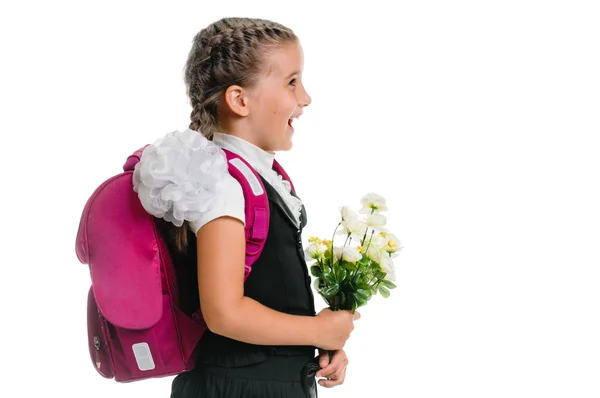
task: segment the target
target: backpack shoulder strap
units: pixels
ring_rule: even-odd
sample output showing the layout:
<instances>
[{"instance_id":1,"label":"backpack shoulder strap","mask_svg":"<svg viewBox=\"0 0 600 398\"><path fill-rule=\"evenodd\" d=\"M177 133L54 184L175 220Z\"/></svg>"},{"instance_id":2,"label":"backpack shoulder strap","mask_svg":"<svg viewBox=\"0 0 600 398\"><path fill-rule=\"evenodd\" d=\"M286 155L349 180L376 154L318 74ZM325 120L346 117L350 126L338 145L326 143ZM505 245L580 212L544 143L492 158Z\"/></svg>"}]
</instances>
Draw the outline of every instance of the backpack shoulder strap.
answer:
<instances>
[{"instance_id":1,"label":"backpack shoulder strap","mask_svg":"<svg viewBox=\"0 0 600 398\"><path fill-rule=\"evenodd\" d=\"M269 225L269 203L267 193L260 177L251 165L244 159L238 155L228 150L223 149L227 157L229 168L229 172L240 184L243 191L245 202L245 221L246 255L245 270L244 281L248 278L254 263L260 256L267 238Z\"/></svg>"},{"instance_id":2,"label":"backpack shoulder strap","mask_svg":"<svg viewBox=\"0 0 600 398\"><path fill-rule=\"evenodd\" d=\"M244 159L238 155L228 150L223 149L227 159L230 175L238 181L242 188L245 201L245 222L246 255L244 281L246 280L251 272L252 266L261 254L268 234L269 220L269 203L265 188L258 174L250 164ZM139 162L142 153L147 145L139 149L129 156L123 167L124 171L134 170L135 165ZM287 174L281 174L288 180Z\"/></svg>"}]
</instances>

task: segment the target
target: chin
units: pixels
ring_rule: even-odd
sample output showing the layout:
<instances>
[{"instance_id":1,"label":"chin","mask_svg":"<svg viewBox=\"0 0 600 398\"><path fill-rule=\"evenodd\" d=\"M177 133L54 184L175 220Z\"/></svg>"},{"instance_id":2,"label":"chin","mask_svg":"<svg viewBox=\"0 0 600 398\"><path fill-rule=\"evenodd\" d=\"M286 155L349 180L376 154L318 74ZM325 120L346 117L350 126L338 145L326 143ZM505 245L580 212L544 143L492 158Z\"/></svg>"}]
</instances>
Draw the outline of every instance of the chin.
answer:
<instances>
[{"instance_id":1,"label":"chin","mask_svg":"<svg viewBox=\"0 0 600 398\"><path fill-rule=\"evenodd\" d=\"M291 142L290 142L286 144L282 144L275 146L274 147L271 151L274 152L283 152L291 150L293 146Z\"/></svg>"},{"instance_id":2,"label":"chin","mask_svg":"<svg viewBox=\"0 0 600 398\"><path fill-rule=\"evenodd\" d=\"M282 151L286 151L291 150L293 146L293 142L291 138L291 137L282 142L281 149Z\"/></svg>"},{"instance_id":3,"label":"chin","mask_svg":"<svg viewBox=\"0 0 600 398\"><path fill-rule=\"evenodd\" d=\"M289 130L285 132L285 133L281 139L276 142L273 142L272 149L273 152L280 151L287 151L291 149L292 149L293 145L292 138L293 134L289 132Z\"/></svg>"}]
</instances>

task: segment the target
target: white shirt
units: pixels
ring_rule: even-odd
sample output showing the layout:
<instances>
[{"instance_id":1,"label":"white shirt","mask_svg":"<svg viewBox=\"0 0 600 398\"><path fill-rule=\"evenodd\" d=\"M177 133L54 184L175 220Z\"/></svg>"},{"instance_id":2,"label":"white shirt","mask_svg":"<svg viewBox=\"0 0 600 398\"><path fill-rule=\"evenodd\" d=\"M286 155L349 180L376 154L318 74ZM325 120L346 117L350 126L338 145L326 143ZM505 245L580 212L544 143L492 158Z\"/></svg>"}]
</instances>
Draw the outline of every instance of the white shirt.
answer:
<instances>
[{"instance_id":1,"label":"white shirt","mask_svg":"<svg viewBox=\"0 0 600 398\"><path fill-rule=\"evenodd\" d=\"M238 137L228 134L218 132L214 134L212 142L221 148L226 149L244 158L280 195L291 210L298 225L302 206L301 200L291 194L291 185L272 169L275 155L264 150ZM218 193L213 206L201 215L199 219L190 223L190 227L195 233L207 223L219 217L228 216L238 219L245 224L245 203L242 188L236 179L227 173L226 180Z\"/></svg>"}]
</instances>

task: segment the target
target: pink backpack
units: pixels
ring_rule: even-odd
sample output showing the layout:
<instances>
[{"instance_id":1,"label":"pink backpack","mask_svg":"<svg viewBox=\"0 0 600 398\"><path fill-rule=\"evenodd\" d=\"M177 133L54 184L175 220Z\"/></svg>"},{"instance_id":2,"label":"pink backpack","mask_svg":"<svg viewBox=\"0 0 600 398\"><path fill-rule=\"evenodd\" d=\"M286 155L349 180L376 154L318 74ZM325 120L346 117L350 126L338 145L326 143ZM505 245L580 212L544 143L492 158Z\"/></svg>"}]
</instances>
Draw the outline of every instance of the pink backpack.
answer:
<instances>
[{"instance_id":1,"label":"pink backpack","mask_svg":"<svg viewBox=\"0 0 600 398\"><path fill-rule=\"evenodd\" d=\"M94 191L83 209L76 240L76 253L80 262L89 265L91 284L87 300L88 345L92 363L100 375L118 382L125 382L174 375L193 369L197 360L195 349L207 327L199 310L190 316L180 309L180 300L173 263L165 242L157 229L156 219L145 210L133 189L132 179L134 167L139 161L144 147L132 154L123 166L124 172L109 178ZM225 150L230 173L241 185L245 196L246 246L245 279L249 276L253 264L261 254L268 234L269 218L269 203L262 181L256 172L245 160L231 152ZM274 169L292 184L288 176L276 161Z\"/></svg>"}]
</instances>

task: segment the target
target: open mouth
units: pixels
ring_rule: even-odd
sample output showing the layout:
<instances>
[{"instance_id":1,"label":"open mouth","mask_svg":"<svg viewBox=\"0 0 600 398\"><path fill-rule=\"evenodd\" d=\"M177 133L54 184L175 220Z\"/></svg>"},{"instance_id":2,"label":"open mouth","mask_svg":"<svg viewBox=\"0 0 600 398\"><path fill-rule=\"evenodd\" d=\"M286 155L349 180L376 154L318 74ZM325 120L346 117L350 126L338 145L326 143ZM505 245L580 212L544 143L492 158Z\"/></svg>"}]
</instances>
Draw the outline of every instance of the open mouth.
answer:
<instances>
[{"instance_id":1,"label":"open mouth","mask_svg":"<svg viewBox=\"0 0 600 398\"><path fill-rule=\"evenodd\" d=\"M293 124L294 120L299 118L300 116L300 114L297 115L292 117L288 119L288 125L292 130L293 131L294 129Z\"/></svg>"}]
</instances>

